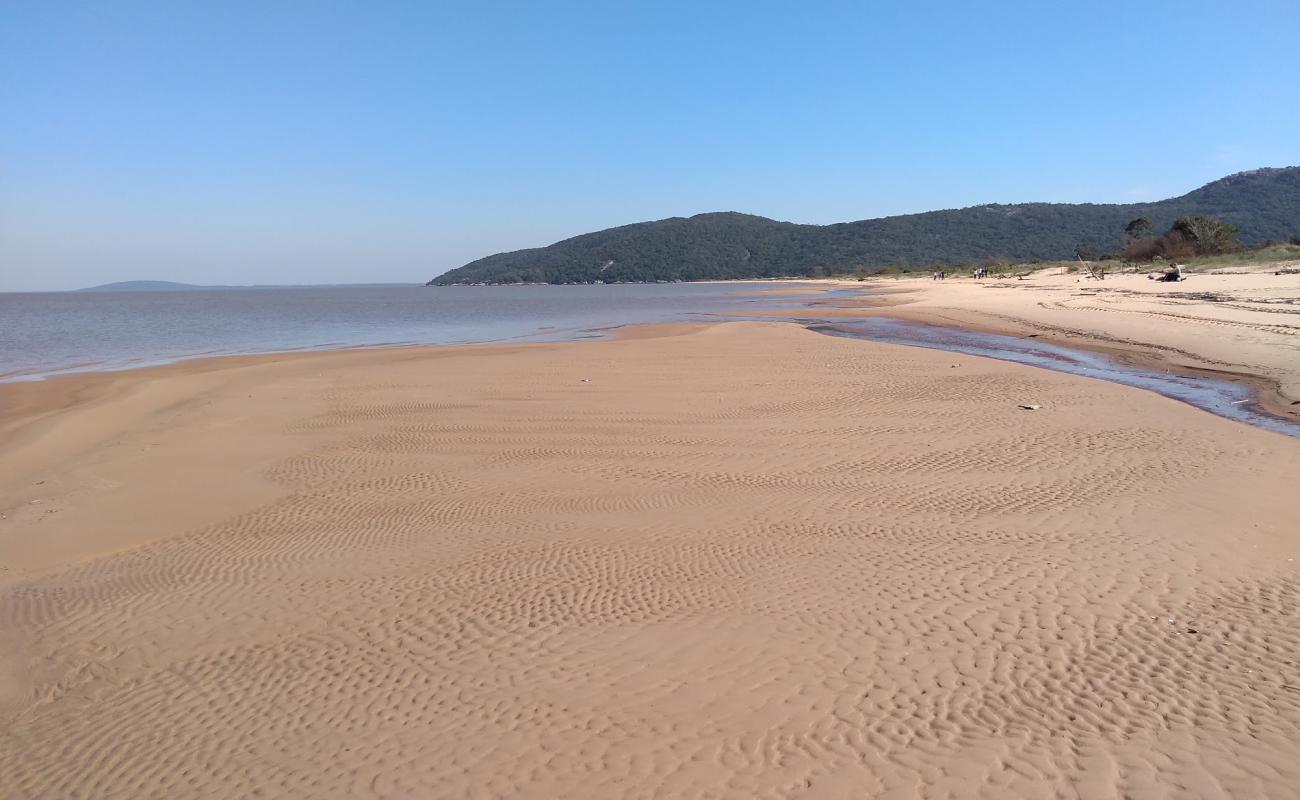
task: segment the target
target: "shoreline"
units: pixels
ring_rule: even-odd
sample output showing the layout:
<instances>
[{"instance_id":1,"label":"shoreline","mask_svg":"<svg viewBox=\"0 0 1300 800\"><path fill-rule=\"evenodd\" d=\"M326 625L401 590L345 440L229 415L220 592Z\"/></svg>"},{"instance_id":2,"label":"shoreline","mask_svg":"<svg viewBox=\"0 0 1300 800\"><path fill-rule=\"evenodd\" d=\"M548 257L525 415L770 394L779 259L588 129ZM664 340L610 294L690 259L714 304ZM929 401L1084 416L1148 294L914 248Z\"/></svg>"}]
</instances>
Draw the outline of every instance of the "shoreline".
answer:
<instances>
[{"instance_id":1,"label":"shoreline","mask_svg":"<svg viewBox=\"0 0 1300 800\"><path fill-rule=\"evenodd\" d=\"M1251 389L1252 406L1263 416L1286 423L1300 422L1300 347L1283 337L1275 344L1240 353L1222 347L1221 337L1195 337L1197 323L1237 325L1226 330L1228 339L1241 339L1241 328L1264 327L1236 308L1250 302L1270 313L1263 318L1272 323L1286 320L1285 304L1260 305L1253 296L1229 303L1184 303L1172 314L1159 307L1122 308L1136 287L1153 296L1153 302L1168 304L1166 297L1198 297L1204 295L1178 284L1167 287L1122 274L1105 283L1087 283L1058 269L1035 272L1028 280L972 282L958 277L938 283L923 279L786 279L708 282L760 288L730 292L758 304L762 298L772 298L774 307L710 315L712 320L785 318L800 324L881 317L928 326L1038 340L1076 350L1097 353L1128 367L1243 384ZM42 376L10 375L0 381L0 388L87 375L122 373L214 358L267 356L427 347L463 347L623 336L629 324L569 331L566 339L546 339L555 331L543 329L504 340L448 343L374 343L229 354L185 356L134 366L64 370ZM1192 276L1196 289L1211 288L1222 294L1212 300L1242 295L1241 284L1269 278L1268 273L1237 273L1227 276L1201 272ZM1116 310L1130 314L1073 314L1067 306L1082 299L1107 311ZM1300 305L1300 276L1272 279L1294 298L1291 303ZM1156 325L1125 327L1123 316L1141 316L1152 313ZM1218 321L1211 316L1230 307L1244 319ZM1300 322L1291 329L1300 335ZM672 324L701 324L688 320Z\"/></svg>"},{"instance_id":2,"label":"shoreline","mask_svg":"<svg viewBox=\"0 0 1300 800\"><path fill-rule=\"evenodd\" d=\"M534 288L472 291L464 297L415 289L253 290L244 293L210 292L118 293L112 296L73 293L56 301L12 302L6 310L13 315L5 340L9 346L0 362L0 384L32 381L56 375L134 369L190 359L223 355L274 354L346 348L557 341L584 337L584 330L621 324L689 319L689 312L743 306L746 301L728 296L735 286L642 286L564 287L557 292ZM152 321L159 315L188 322L172 334L161 329ZM52 331L44 340L36 331Z\"/></svg>"},{"instance_id":3,"label":"shoreline","mask_svg":"<svg viewBox=\"0 0 1300 800\"><path fill-rule=\"evenodd\" d=\"M1110 337L1100 331L1068 330L1009 316L992 314L970 309L908 309L907 294L923 294L924 287L892 288L884 292L857 282L830 280L821 282L803 281L807 286L757 291L751 295L807 300L809 314L790 313L795 309L758 309L719 316L713 321L637 323L590 330L599 336L528 342L525 337L506 341L424 344L403 343L351 345L278 351L191 356L132 367L67 371L32 379L0 380L0 395L10 399L0 417L0 436L39 420L18 421L16 417L28 416L31 407L44 406L52 413L76 404L66 397L80 398L110 389L115 378L166 376L169 370L192 365L195 372L206 372L239 363L272 363L277 360L335 354L455 348L509 347L672 336L727 322L728 316L781 320L803 327L821 322L882 317L928 326L1032 339L1100 354L1127 366L1171 372L1189 377L1238 382L1250 387L1253 405L1262 415L1291 425L1300 420L1300 402L1284 393L1278 381L1262 374L1215 366L1197 354L1174 348L1160 348ZM859 297L817 300L826 293L854 289L863 292ZM1171 352L1188 363L1171 363L1161 352ZM42 390L35 387L57 384L59 389ZM980 355L999 360L997 355Z\"/></svg>"},{"instance_id":4,"label":"shoreline","mask_svg":"<svg viewBox=\"0 0 1300 800\"><path fill-rule=\"evenodd\" d=\"M371 353L390 353L540 346L671 336L687 334L723 322L655 322L596 329L603 335L599 338L585 337L551 341L502 341L426 344L401 343L365 345L346 345L308 349L190 356L154 363L111 369L88 369L55 373L28 380L0 380L0 395L6 402L0 405L0 436L10 436L53 415L112 396L116 389L128 389L138 382L202 374L246 366L259 366L314 358ZM9 438L7 444L14 444L15 439Z\"/></svg>"}]
</instances>

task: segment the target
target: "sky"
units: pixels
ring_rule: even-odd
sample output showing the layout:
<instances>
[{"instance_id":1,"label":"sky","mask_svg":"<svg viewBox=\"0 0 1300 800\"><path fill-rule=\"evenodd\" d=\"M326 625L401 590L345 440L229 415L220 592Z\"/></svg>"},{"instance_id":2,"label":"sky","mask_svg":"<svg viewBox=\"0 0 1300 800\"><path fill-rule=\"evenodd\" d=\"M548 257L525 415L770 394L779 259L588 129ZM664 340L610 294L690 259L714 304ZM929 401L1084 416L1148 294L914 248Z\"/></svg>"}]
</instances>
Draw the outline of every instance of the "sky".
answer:
<instances>
[{"instance_id":1,"label":"sky","mask_svg":"<svg viewBox=\"0 0 1300 800\"><path fill-rule=\"evenodd\" d=\"M1176 196L1240 169L1300 164L1300 2L1207 2L709 2L326 2L72 2L0 0L0 291L59 290L135 278L230 284L420 281L493 252L545 245L576 234L643 220L729 210L806 223L826 223L992 202L1127 202Z\"/></svg>"}]
</instances>

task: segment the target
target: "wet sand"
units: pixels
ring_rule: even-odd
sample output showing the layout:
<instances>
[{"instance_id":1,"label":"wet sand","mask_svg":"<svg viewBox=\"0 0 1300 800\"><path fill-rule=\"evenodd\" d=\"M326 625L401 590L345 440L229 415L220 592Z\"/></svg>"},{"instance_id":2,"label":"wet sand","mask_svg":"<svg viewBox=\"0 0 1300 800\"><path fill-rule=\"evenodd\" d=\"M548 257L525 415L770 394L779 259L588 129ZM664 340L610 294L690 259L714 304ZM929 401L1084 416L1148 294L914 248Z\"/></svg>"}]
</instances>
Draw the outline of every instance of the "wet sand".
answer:
<instances>
[{"instance_id":1,"label":"wet sand","mask_svg":"<svg viewBox=\"0 0 1300 800\"><path fill-rule=\"evenodd\" d=\"M0 388L0 553L0 797L554 797L1282 797L1300 793L1300 630L1299 441L1222 419L1148 392L988 359L828 337L776 322L653 328L611 341L495 347L418 348L223 359Z\"/></svg>"},{"instance_id":2,"label":"wet sand","mask_svg":"<svg viewBox=\"0 0 1300 800\"><path fill-rule=\"evenodd\" d=\"M817 315L850 319L865 314L1012 334L1041 336L1057 342L1101 350L1136 363L1189 372L1239 376L1256 384L1262 404L1277 417L1300 419L1300 274L1274 275L1276 264L1239 269L1229 273L1191 273L1185 281L1170 284L1150 280L1143 274L1110 274L1101 282L1058 269L1037 272L1022 280L955 277L937 283L929 280L881 281L846 286L867 286L885 294L865 300L829 299Z\"/></svg>"}]
</instances>

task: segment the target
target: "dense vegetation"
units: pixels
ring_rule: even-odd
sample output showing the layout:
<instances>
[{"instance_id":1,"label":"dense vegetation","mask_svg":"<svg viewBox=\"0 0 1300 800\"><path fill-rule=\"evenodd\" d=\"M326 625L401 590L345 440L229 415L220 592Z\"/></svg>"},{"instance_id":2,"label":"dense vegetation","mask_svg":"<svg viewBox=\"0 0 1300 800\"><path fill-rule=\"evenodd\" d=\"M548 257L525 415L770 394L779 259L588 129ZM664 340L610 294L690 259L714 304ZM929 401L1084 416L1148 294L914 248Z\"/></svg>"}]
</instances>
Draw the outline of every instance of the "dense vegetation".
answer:
<instances>
[{"instance_id":1,"label":"dense vegetation","mask_svg":"<svg viewBox=\"0 0 1300 800\"><path fill-rule=\"evenodd\" d=\"M1096 256L1121 250L1138 234L1150 232L1125 229L1139 218L1150 222L1149 230L1170 230L1179 219L1210 216L1236 227L1241 243L1248 246L1300 235L1300 167L1246 171L1214 182L1179 198L1136 204L997 204L821 226L788 223L740 213L713 213L634 224L583 235L545 247L491 255L436 277L429 284L640 282L844 274L884 267L919 267L999 260L1022 262Z\"/></svg>"},{"instance_id":2,"label":"dense vegetation","mask_svg":"<svg viewBox=\"0 0 1300 800\"><path fill-rule=\"evenodd\" d=\"M1241 249L1239 228L1231 223L1208 215L1192 215L1178 218L1166 233L1160 236L1150 235L1154 227L1147 217L1135 218L1126 227L1127 242L1123 256L1127 260L1150 261L1158 257L1172 259L1219 255L1234 252Z\"/></svg>"}]
</instances>

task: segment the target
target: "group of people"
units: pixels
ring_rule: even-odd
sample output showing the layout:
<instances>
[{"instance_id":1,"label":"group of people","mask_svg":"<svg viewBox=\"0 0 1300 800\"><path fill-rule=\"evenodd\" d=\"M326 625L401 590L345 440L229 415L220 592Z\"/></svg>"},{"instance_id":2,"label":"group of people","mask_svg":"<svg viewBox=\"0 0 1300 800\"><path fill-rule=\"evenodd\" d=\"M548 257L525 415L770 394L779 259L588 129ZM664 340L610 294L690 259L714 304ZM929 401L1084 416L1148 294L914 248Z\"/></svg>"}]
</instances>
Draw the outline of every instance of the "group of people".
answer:
<instances>
[{"instance_id":1,"label":"group of people","mask_svg":"<svg viewBox=\"0 0 1300 800\"><path fill-rule=\"evenodd\" d=\"M989 272L987 268L983 267L972 268L971 274L972 278L979 279L988 277ZM932 280L942 281L946 279L946 270L935 270L932 275Z\"/></svg>"},{"instance_id":2,"label":"group of people","mask_svg":"<svg viewBox=\"0 0 1300 800\"><path fill-rule=\"evenodd\" d=\"M1176 263L1171 265L1161 273L1148 273L1149 278L1160 281L1180 281L1184 279L1182 266ZM1088 266L1086 277L1104 279L1105 273L1103 266ZM989 269L985 267L976 267L971 269L971 277L975 279L982 279L989 277ZM932 280L941 281L947 278L946 270L941 269L933 271Z\"/></svg>"}]
</instances>

